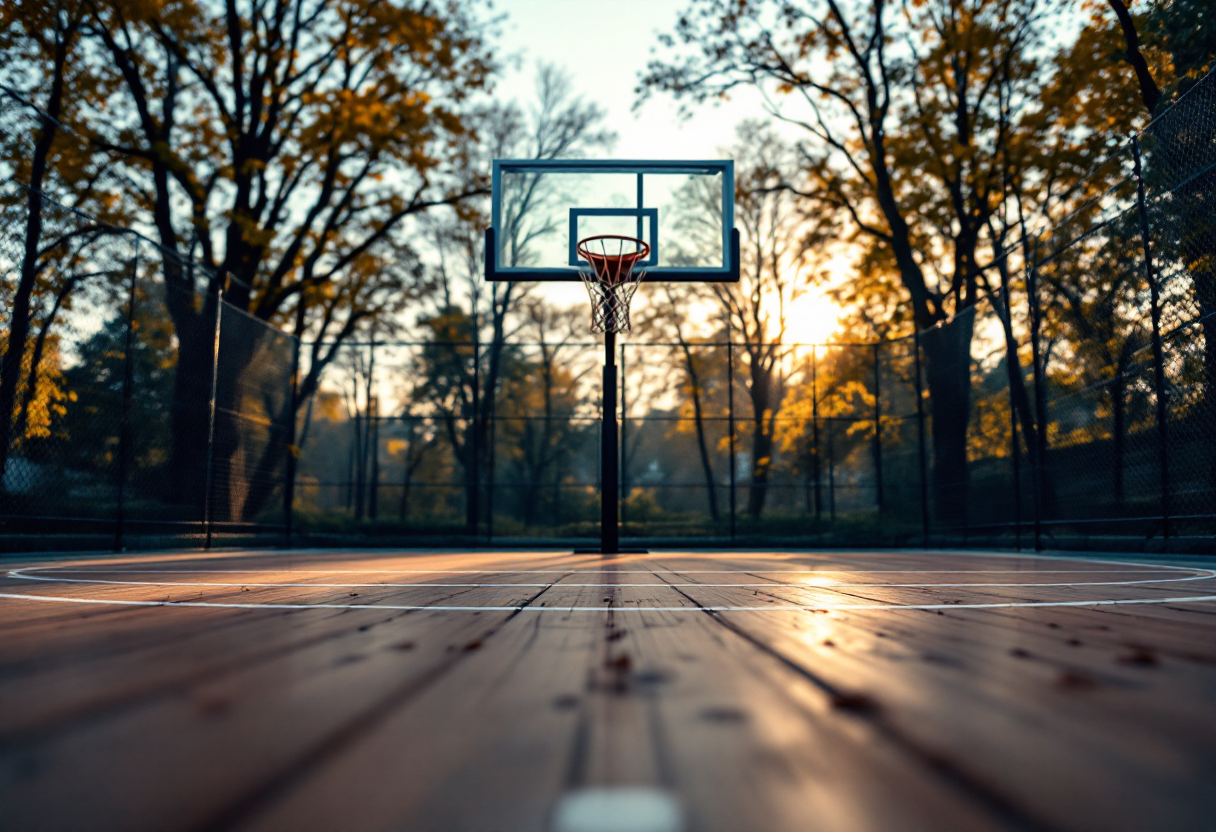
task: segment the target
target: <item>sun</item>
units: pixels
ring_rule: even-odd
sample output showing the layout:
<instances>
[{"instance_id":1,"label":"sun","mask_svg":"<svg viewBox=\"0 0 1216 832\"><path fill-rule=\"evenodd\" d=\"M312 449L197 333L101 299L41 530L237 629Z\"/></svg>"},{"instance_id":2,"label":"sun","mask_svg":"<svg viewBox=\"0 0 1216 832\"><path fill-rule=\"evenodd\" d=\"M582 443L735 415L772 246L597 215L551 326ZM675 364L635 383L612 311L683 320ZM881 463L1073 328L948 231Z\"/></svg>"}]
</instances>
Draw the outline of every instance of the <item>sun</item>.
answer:
<instances>
[{"instance_id":1,"label":"sun","mask_svg":"<svg viewBox=\"0 0 1216 832\"><path fill-rule=\"evenodd\" d=\"M838 333L840 325L839 319L841 312L840 308L825 294L817 292L812 289L799 296L790 306L786 316L786 342L806 345L830 343Z\"/></svg>"}]
</instances>

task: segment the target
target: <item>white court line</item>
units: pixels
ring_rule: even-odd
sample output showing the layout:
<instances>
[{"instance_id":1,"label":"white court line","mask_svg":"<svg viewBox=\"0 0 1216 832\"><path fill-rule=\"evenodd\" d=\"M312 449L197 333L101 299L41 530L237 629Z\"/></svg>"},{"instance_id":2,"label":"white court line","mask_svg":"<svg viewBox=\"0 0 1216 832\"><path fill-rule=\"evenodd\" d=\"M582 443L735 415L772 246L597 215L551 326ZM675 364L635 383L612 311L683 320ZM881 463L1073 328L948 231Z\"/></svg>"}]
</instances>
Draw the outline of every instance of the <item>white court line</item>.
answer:
<instances>
[{"instance_id":1,"label":"white court line","mask_svg":"<svg viewBox=\"0 0 1216 832\"><path fill-rule=\"evenodd\" d=\"M656 588L671 587L694 588L782 588L798 590L831 590L841 588L984 588L1126 586L1216 579L1216 571L1186 568L1194 575L1181 577L1146 579L1127 581L1098 581L1035 583L1016 582L1012 583L838 583L822 586L776 582L719 584L701 583L480 583L391 583L387 582L367 583L219 582L159 581L128 581L27 574L27 569L10 570L7 575L11 578L58 583L80 583L102 585L145 586L297 588L337 589L354 588L534 588L550 586L561 588Z\"/></svg>"},{"instance_id":2,"label":"white court line","mask_svg":"<svg viewBox=\"0 0 1216 832\"><path fill-rule=\"evenodd\" d=\"M503 570L420 570L398 569L328 570L284 568L268 569L77 569L63 567L50 566L46 567L24 567L17 571L53 571L71 574L258 574L270 572L290 572L304 574L483 574L502 575L525 574L575 574L604 572L604 568L589 569ZM1138 569L1085 570L1081 569L1049 570L1023 569L991 570L901 570L897 569L875 570L826 570L689 570L662 568L647 570L610 570L616 574L738 574L751 575L774 574L1070 574L1136 574L1182 570L1194 571L1199 568L1168 565L1154 566L1146 564L1128 563Z\"/></svg>"},{"instance_id":3,"label":"white court line","mask_svg":"<svg viewBox=\"0 0 1216 832\"><path fill-rule=\"evenodd\" d=\"M813 612L819 610L918 610L1077 607L1142 604L1191 603L1216 601L1216 595L1149 599L1111 599L1039 602L994 602L974 604L842 604L742 606L611 607L616 611L688 612L706 610L718 612L739 611L792 611ZM504 611L527 610L570 612L582 611L593 612L608 609L599 605L587 607L402 605L372 604L312 604L191 602L118 600L0 593L0 598L41 601L128 606L170 606L247 609L347 609L459 611ZM1079 558L1065 556L1018 554L1017 558L1080 562L1122 567L1121 571L1132 573L1129 566L1160 572L1172 570L1206 574L1176 579L1180 581L1216 577L1216 571L1189 567ZM686 572L660 568L675 574L821 574L825 572L855 574L864 570L690 570ZM576 570L520 570L512 572L488 570L412 570L407 574L574 574ZM1020 573L1050 570L872 570L908 574L969 574L993 572ZM938 553L977 557L1016 557L997 553ZM245 574L254 574L280 570L228 570ZM26 567L32 571L52 571L57 567ZM313 570L317 573L335 574L344 570ZM631 570L638 573L657 575L656 570ZM381 574L387 571L406 572L402 570L363 570ZM1058 573L1083 572L1088 570L1054 570ZM55 581L53 576L35 579ZM764 586L792 586L779 583ZM935 585L914 585L925 589ZM115 573L132 570L109 570ZM179 572L198 573L191 569ZM706 589L711 585L697 584Z\"/></svg>"},{"instance_id":4,"label":"white court line","mask_svg":"<svg viewBox=\"0 0 1216 832\"><path fill-rule=\"evenodd\" d=\"M852 610L939 610L1049 607L1085 607L1119 605L1147 605L1173 603L1195 603L1216 601L1216 595L1146 599L1071 601L1055 602L1016 602L969 604L920 604L916 605L866 604L822 605L815 607L802 605L642 607L578 607L514 606L455 606L348 604L289 604L277 603L255 604L196 602L113 600L0 593L0 597L8 599L123 606L301 610L306 609L348 609L410 611L477 611L602 612L611 609L614 613L633 612L691 612L794 611L811 613L825 611Z\"/></svg>"}]
</instances>

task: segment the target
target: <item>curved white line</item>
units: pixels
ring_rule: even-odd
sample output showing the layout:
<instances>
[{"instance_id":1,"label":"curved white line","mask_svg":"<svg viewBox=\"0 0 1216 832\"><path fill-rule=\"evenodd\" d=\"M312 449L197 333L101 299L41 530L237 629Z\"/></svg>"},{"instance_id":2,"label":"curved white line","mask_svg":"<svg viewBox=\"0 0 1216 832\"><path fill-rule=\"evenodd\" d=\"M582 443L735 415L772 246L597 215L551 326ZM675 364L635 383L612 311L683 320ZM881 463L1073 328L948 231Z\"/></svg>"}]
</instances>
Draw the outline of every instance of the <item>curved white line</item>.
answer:
<instances>
[{"instance_id":1,"label":"curved white line","mask_svg":"<svg viewBox=\"0 0 1216 832\"><path fill-rule=\"evenodd\" d=\"M1148 599L1141 599L1035 602L996 602L973 604L887 604L789 605L686 607L612 607L616 610L680 612L706 610L718 612L739 611L894 610L902 609L919 610L1016 608L1031 607L1075 607L1140 604L1189 603L1216 601L1215 595ZM849 574L888 572L907 574L951 574L1051 572L1062 573L1099 571L1130 572L1128 566L1159 572L1174 570L1201 574L1172 580L1200 580L1216 576L1216 570L1162 564L1101 560L1057 555L943 552L934 554L994 558L998 557L1080 562L1122 567L1118 570L751 570L619 570L625 572L657 575L658 571L676 574ZM0 593L0 598L125 606L172 606L253 609L348 609L470 611L509 611L525 609L547 611L599 611L605 607L479 606L344 604L314 604L193 602L113 600ZM587 570L552 569L544 570L359 570L372 573L423 574L570 574ZM25 567L25 571L70 571L56 567ZM224 570L231 573L254 574L278 570ZM14 575L28 579L56 581L52 576ZM309 570L318 574L339 574L353 570ZM197 574L199 570L142 570L146 573L171 571ZM762 586L823 589L831 587L800 587L779 583ZM1116 583L1173 582L1166 580ZM922 588L946 585L911 585ZM137 572L133 570L107 570L111 572ZM1027 584L1012 584L1007 586L1036 586ZM963 583L962 587L983 585ZM409 586L436 586L423 583ZM694 584L708 589L712 585ZM1081 582L1074 585L1094 585Z\"/></svg>"},{"instance_id":2,"label":"curved white line","mask_svg":"<svg viewBox=\"0 0 1216 832\"><path fill-rule=\"evenodd\" d=\"M598 612L610 609L614 612L732 612L755 611L761 612L784 611L816 612L844 610L940 610L1045 607L1074 607L1205 602L1216 601L1216 595L1151 599L1099 600L1056 602L1015 602L972 604L929 604L913 605L853 604L812 607L801 605L777 605L755 606L608 607L484 606L448 606L353 604L289 604L277 603L255 604L197 602L113 600L0 593L0 598L68 603L152 607L180 607L246 609L348 609L414 611L517 611L562 612Z\"/></svg>"},{"instance_id":3,"label":"curved white line","mask_svg":"<svg viewBox=\"0 0 1216 832\"><path fill-rule=\"evenodd\" d=\"M1124 586L1216 579L1216 571L1186 568L1195 574L1183 577L1147 579L1127 581L1098 581L1038 583L836 583L820 586L779 582L722 584L692 583L454 583L328 583L250 582L128 581L27 574L32 568L11 570L7 573L10 578L59 583L79 583L105 585L146 586L295 588L502 588L506 587L535 588L550 586L573 588L651 588L674 587L697 588L782 588L798 590L828 590L840 588L986 588ZM38 570L46 572L49 568Z\"/></svg>"},{"instance_id":4,"label":"curved white line","mask_svg":"<svg viewBox=\"0 0 1216 832\"><path fill-rule=\"evenodd\" d=\"M1137 569L1088 570L1075 569L1061 570L1010 569L1006 570L744 570L684 570L661 568L650 570L611 570L616 574L737 574L752 575L775 574L1007 574L1137 574L1144 572L1203 571L1199 568L1170 565L1157 566L1128 562L1129 566L1141 567ZM429 570L385 569L349 570L281 569L238 569L226 570L204 569L76 569L53 566L43 567L24 567L19 571L53 571L74 574L254 574L285 571L302 574L483 574L502 575L525 574L566 574L599 573L605 569L488 570Z\"/></svg>"}]
</instances>

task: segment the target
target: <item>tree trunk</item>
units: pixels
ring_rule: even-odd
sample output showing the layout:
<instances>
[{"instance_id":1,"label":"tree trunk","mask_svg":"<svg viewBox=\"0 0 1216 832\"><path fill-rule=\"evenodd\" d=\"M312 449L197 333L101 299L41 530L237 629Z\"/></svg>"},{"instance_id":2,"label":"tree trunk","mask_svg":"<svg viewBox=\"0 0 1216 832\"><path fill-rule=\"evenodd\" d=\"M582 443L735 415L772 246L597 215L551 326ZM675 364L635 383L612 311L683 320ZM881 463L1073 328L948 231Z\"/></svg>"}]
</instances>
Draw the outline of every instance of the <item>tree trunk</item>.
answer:
<instances>
[{"instance_id":1,"label":"tree trunk","mask_svg":"<svg viewBox=\"0 0 1216 832\"><path fill-rule=\"evenodd\" d=\"M213 445L211 449L211 515L214 522L240 522L253 520L250 499L255 492L265 489L267 498L277 483L260 481L252 475L257 468L244 456L252 450L246 438L248 431L257 429L242 417L249 415L246 399L246 380L265 331L260 324L249 325L243 316L225 315L221 309L221 327L215 390L215 425ZM207 345L214 349L214 329Z\"/></svg>"},{"instance_id":2,"label":"tree trunk","mask_svg":"<svg viewBox=\"0 0 1216 832\"><path fill-rule=\"evenodd\" d=\"M170 422L171 442L169 470L175 472L169 483L168 502L185 508L196 509L198 517L202 518L207 470L207 451L210 419L209 415L214 355L216 300L214 293L207 295L201 312L195 312L191 299L175 298L179 291L169 287L166 293L167 304L178 342L178 350L172 394ZM166 272L175 267L166 262Z\"/></svg>"},{"instance_id":3,"label":"tree trunk","mask_svg":"<svg viewBox=\"0 0 1216 832\"><path fill-rule=\"evenodd\" d=\"M719 520L719 512L716 495L716 482L705 434L700 382L691 351L687 344L681 343L690 384L694 414L695 428L701 464L706 483L708 506L712 521L716 525Z\"/></svg>"},{"instance_id":4,"label":"tree trunk","mask_svg":"<svg viewBox=\"0 0 1216 832\"><path fill-rule=\"evenodd\" d=\"M750 376L749 396L752 408L753 435L752 442L752 474L748 497L748 512L751 517L759 519L766 501L768 483L772 460L773 442L773 425L780 402L780 382L775 377L772 352L775 346L758 345L757 349L749 350Z\"/></svg>"},{"instance_id":5,"label":"tree trunk","mask_svg":"<svg viewBox=\"0 0 1216 832\"><path fill-rule=\"evenodd\" d=\"M23 259L20 278L9 316L8 341L4 356L0 363L0 483L6 470L10 446L14 439L13 432L18 383L21 375L30 328L30 302L37 278L37 249L41 234L41 193L31 189L28 195L28 216L26 234L26 249Z\"/></svg>"},{"instance_id":6,"label":"tree trunk","mask_svg":"<svg viewBox=\"0 0 1216 832\"><path fill-rule=\"evenodd\" d=\"M0 362L0 492L2 489L11 444L14 440L13 430L18 387L30 329L31 299L38 277L38 254L42 239L43 219L42 189L47 171L50 153L57 131L58 119L62 111L65 81L64 72L71 43L75 38L77 24L74 20L57 41L52 79L47 110L50 118L43 120L31 160L24 247L18 284L14 293L8 321L8 341L4 355Z\"/></svg>"},{"instance_id":7,"label":"tree trunk","mask_svg":"<svg viewBox=\"0 0 1216 832\"><path fill-rule=\"evenodd\" d=\"M399 521L405 523L408 513L410 492L412 481L412 471L407 462L402 483L402 493L399 508Z\"/></svg>"},{"instance_id":8,"label":"tree trunk","mask_svg":"<svg viewBox=\"0 0 1216 832\"><path fill-rule=\"evenodd\" d=\"M240 517L234 519L253 521L267 506L284 477L287 458L290 451L285 444L271 440L263 450L255 466L245 466L253 471L248 478L248 489L244 500ZM286 420L294 417L294 413L290 413L290 403L284 406L284 412L272 422L272 431L276 425L279 430L286 431Z\"/></svg>"},{"instance_id":9,"label":"tree trunk","mask_svg":"<svg viewBox=\"0 0 1216 832\"><path fill-rule=\"evenodd\" d=\"M1003 327L1006 345L1006 360L1012 369L1008 374L1013 406L1024 436L1027 450L1032 459L1037 456L1039 445L1037 439L1037 424L1018 355L1018 347L1012 327L1008 302L1002 300L1000 296L993 296L993 304ZM1040 500L1041 511L1045 519L1055 517L1056 493L1051 470L1042 464L1040 474L1041 487ZM1010 283L1008 275L1004 270L1008 261L1002 261L1002 286L1008 287Z\"/></svg>"},{"instance_id":10,"label":"tree trunk","mask_svg":"<svg viewBox=\"0 0 1216 832\"><path fill-rule=\"evenodd\" d=\"M761 516L766 499L770 471L773 442L772 432L768 429L764 419L755 421L752 446L753 457L751 482L748 495L748 514L757 520Z\"/></svg>"},{"instance_id":11,"label":"tree trunk","mask_svg":"<svg viewBox=\"0 0 1216 832\"><path fill-rule=\"evenodd\" d=\"M963 315L946 325L930 330L922 335L921 344L926 360L926 378L932 417L933 464L932 479L934 512L937 520L948 526L962 526L968 521L969 469L967 458L967 435L971 409L971 370L970 351L974 322L973 315Z\"/></svg>"}]
</instances>

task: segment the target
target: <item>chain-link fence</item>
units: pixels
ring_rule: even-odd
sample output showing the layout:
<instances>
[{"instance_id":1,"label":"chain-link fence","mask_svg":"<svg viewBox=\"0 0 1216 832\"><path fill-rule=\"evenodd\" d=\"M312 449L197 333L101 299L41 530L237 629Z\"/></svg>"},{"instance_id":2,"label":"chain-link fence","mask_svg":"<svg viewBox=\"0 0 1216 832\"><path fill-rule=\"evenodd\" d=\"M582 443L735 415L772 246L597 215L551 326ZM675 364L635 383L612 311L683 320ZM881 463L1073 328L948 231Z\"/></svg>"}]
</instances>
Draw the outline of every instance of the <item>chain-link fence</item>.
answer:
<instances>
[{"instance_id":1,"label":"chain-link fence","mask_svg":"<svg viewBox=\"0 0 1216 832\"><path fill-rule=\"evenodd\" d=\"M285 477L292 438L292 376L297 353L295 340L223 302L215 278L197 265L171 256L137 234L105 224L40 195L32 209L29 190L9 182L0 188L0 262L8 310L2 335L6 357L19 337L24 349L12 352L13 381L0 392L11 412L4 449L0 513L5 548L115 548L210 541L216 535L253 541L283 538ZM26 251L30 210L40 215L39 246ZM25 327L13 326L23 306Z\"/></svg>"},{"instance_id":2,"label":"chain-link fence","mask_svg":"<svg viewBox=\"0 0 1216 832\"><path fill-rule=\"evenodd\" d=\"M915 335L876 343L827 345L632 341L620 346L621 537L630 541L794 545L919 545L1179 549L1211 546L1216 526L1216 340L1207 338L1216 316L1216 77L1210 77L1080 182L1056 215L1008 248L989 269L988 292L951 319ZM219 541L410 544L588 540L599 534L600 344L559 333L485 340L486 326L468 322L432 339L376 340L374 328L341 345L303 343L222 300L224 279L137 236L37 194L43 225L34 255L26 248L32 192L11 181L0 189L0 267L6 304L0 400L8 410L0 507L4 548L210 544ZM302 395L298 381L329 347L337 347L315 388Z\"/></svg>"}]
</instances>

